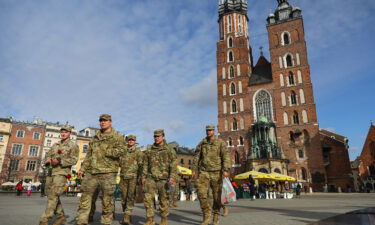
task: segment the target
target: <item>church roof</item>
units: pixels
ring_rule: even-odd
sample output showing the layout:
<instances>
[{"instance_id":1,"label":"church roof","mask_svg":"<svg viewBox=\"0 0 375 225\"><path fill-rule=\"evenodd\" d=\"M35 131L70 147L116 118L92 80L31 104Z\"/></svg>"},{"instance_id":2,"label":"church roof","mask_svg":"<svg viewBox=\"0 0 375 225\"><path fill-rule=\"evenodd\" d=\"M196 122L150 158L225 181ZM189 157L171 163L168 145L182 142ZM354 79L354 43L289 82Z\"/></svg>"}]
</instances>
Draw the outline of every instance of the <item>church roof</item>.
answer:
<instances>
[{"instance_id":1,"label":"church roof","mask_svg":"<svg viewBox=\"0 0 375 225\"><path fill-rule=\"evenodd\" d=\"M260 84L269 83L273 81L272 77L272 73L271 64L264 56L260 56L256 65L253 69L252 73L250 77L249 85L256 85Z\"/></svg>"},{"instance_id":2,"label":"church roof","mask_svg":"<svg viewBox=\"0 0 375 225\"><path fill-rule=\"evenodd\" d=\"M347 139L347 137L341 135L328 130L323 129L319 129L320 134L321 134L328 137L332 139L334 139L340 142L345 143L346 143Z\"/></svg>"}]
</instances>

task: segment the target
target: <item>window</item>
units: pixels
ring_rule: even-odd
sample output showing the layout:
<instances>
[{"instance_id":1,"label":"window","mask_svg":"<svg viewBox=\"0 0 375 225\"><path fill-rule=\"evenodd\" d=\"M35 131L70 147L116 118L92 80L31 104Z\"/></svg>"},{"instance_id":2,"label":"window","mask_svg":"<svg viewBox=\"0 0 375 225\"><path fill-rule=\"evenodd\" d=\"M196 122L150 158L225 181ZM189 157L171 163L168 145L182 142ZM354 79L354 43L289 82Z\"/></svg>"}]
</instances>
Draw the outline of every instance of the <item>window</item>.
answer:
<instances>
[{"instance_id":1,"label":"window","mask_svg":"<svg viewBox=\"0 0 375 225\"><path fill-rule=\"evenodd\" d=\"M181 159L180 162L180 164L184 164L184 159Z\"/></svg>"},{"instance_id":2,"label":"window","mask_svg":"<svg viewBox=\"0 0 375 225\"><path fill-rule=\"evenodd\" d=\"M302 79L302 74L300 70L297 71L298 83L302 83L303 82Z\"/></svg>"},{"instance_id":3,"label":"window","mask_svg":"<svg viewBox=\"0 0 375 225\"><path fill-rule=\"evenodd\" d=\"M286 66L288 67L292 67L293 65L292 56L288 54L286 57Z\"/></svg>"},{"instance_id":4,"label":"window","mask_svg":"<svg viewBox=\"0 0 375 225\"><path fill-rule=\"evenodd\" d=\"M228 42L228 48L232 48L233 46L233 41L232 37L229 37Z\"/></svg>"},{"instance_id":5,"label":"window","mask_svg":"<svg viewBox=\"0 0 375 225\"><path fill-rule=\"evenodd\" d=\"M28 161L27 163L26 170L29 171L35 171L36 165L36 161Z\"/></svg>"},{"instance_id":6,"label":"window","mask_svg":"<svg viewBox=\"0 0 375 225\"><path fill-rule=\"evenodd\" d=\"M226 77L226 70L224 66L222 69L222 79L225 79Z\"/></svg>"},{"instance_id":7,"label":"window","mask_svg":"<svg viewBox=\"0 0 375 225\"><path fill-rule=\"evenodd\" d=\"M277 173L281 174L281 173L280 169L277 168L273 170L275 171L273 172Z\"/></svg>"},{"instance_id":8,"label":"window","mask_svg":"<svg viewBox=\"0 0 375 225\"><path fill-rule=\"evenodd\" d=\"M51 140L47 140L47 146L51 146L52 142Z\"/></svg>"},{"instance_id":9,"label":"window","mask_svg":"<svg viewBox=\"0 0 375 225\"><path fill-rule=\"evenodd\" d=\"M34 132L33 137L34 140L39 140L40 138L40 133L38 132Z\"/></svg>"},{"instance_id":10,"label":"window","mask_svg":"<svg viewBox=\"0 0 375 225\"><path fill-rule=\"evenodd\" d=\"M24 131L22 130L18 130L17 132L17 136L16 134L17 138L23 138L24 136Z\"/></svg>"},{"instance_id":11,"label":"window","mask_svg":"<svg viewBox=\"0 0 375 225\"><path fill-rule=\"evenodd\" d=\"M226 114L227 112L227 106L226 101L223 101L223 113Z\"/></svg>"},{"instance_id":12,"label":"window","mask_svg":"<svg viewBox=\"0 0 375 225\"><path fill-rule=\"evenodd\" d=\"M231 33L232 31L232 17L230 16L228 16L228 32Z\"/></svg>"},{"instance_id":13,"label":"window","mask_svg":"<svg viewBox=\"0 0 375 225\"><path fill-rule=\"evenodd\" d=\"M260 171L258 172L264 173L268 173L268 170L264 168L262 168L258 170Z\"/></svg>"},{"instance_id":14,"label":"window","mask_svg":"<svg viewBox=\"0 0 375 225\"><path fill-rule=\"evenodd\" d=\"M10 170L12 171L16 171L20 168L18 168L19 166L19 159L11 159L10 164Z\"/></svg>"},{"instance_id":15,"label":"window","mask_svg":"<svg viewBox=\"0 0 375 225\"><path fill-rule=\"evenodd\" d=\"M303 123L308 123L308 119L307 112L308 111L304 110L303 109L302 114Z\"/></svg>"},{"instance_id":16,"label":"window","mask_svg":"<svg viewBox=\"0 0 375 225\"><path fill-rule=\"evenodd\" d=\"M242 118L240 118L240 127L242 130L245 129L244 119Z\"/></svg>"},{"instance_id":17,"label":"window","mask_svg":"<svg viewBox=\"0 0 375 225\"><path fill-rule=\"evenodd\" d=\"M294 111L293 118L293 123L295 124L299 124L299 119L298 112L296 111Z\"/></svg>"},{"instance_id":18,"label":"window","mask_svg":"<svg viewBox=\"0 0 375 225\"><path fill-rule=\"evenodd\" d=\"M4 139L3 135L0 135L0 141L3 141Z\"/></svg>"},{"instance_id":19,"label":"window","mask_svg":"<svg viewBox=\"0 0 375 225\"><path fill-rule=\"evenodd\" d=\"M84 144L86 145L83 145L83 153L87 153L88 149L88 145Z\"/></svg>"},{"instance_id":20,"label":"window","mask_svg":"<svg viewBox=\"0 0 375 225\"><path fill-rule=\"evenodd\" d=\"M301 89L299 90L300 94L300 100L301 104L304 104L305 102L305 98L303 89Z\"/></svg>"},{"instance_id":21,"label":"window","mask_svg":"<svg viewBox=\"0 0 375 225\"><path fill-rule=\"evenodd\" d=\"M29 149L29 156L37 156L38 154L38 148L39 150L38 146L30 146Z\"/></svg>"},{"instance_id":22,"label":"window","mask_svg":"<svg viewBox=\"0 0 375 225\"><path fill-rule=\"evenodd\" d=\"M304 154L303 150L298 150L298 157L300 158L304 158Z\"/></svg>"},{"instance_id":23,"label":"window","mask_svg":"<svg viewBox=\"0 0 375 225\"><path fill-rule=\"evenodd\" d=\"M291 91L291 103L292 105L296 105L297 103L297 99L296 95L294 91Z\"/></svg>"},{"instance_id":24,"label":"window","mask_svg":"<svg viewBox=\"0 0 375 225\"><path fill-rule=\"evenodd\" d=\"M188 165L191 165L192 164L190 159L189 161L188 159Z\"/></svg>"},{"instance_id":25,"label":"window","mask_svg":"<svg viewBox=\"0 0 375 225\"><path fill-rule=\"evenodd\" d=\"M88 137L89 137L89 131L87 129L85 132L85 136Z\"/></svg>"},{"instance_id":26,"label":"window","mask_svg":"<svg viewBox=\"0 0 375 225\"><path fill-rule=\"evenodd\" d=\"M283 87L284 85L284 78L283 74L280 74L280 86Z\"/></svg>"},{"instance_id":27,"label":"window","mask_svg":"<svg viewBox=\"0 0 375 225\"><path fill-rule=\"evenodd\" d=\"M236 151L234 152L235 164L240 164L240 160L239 153Z\"/></svg>"},{"instance_id":28,"label":"window","mask_svg":"<svg viewBox=\"0 0 375 225\"><path fill-rule=\"evenodd\" d=\"M243 112L244 111L244 107L243 98L240 98L240 111Z\"/></svg>"},{"instance_id":29,"label":"window","mask_svg":"<svg viewBox=\"0 0 375 225\"><path fill-rule=\"evenodd\" d=\"M240 76L241 74L241 68L239 63L237 66L237 76Z\"/></svg>"},{"instance_id":30,"label":"window","mask_svg":"<svg viewBox=\"0 0 375 225\"><path fill-rule=\"evenodd\" d=\"M233 113L237 113L237 104L235 100L233 98L231 105L232 110L230 111Z\"/></svg>"},{"instance_id":31,"label":"window","mask_svg":"<svg viewBox=\"0 0 375 225\"><path fill-rule=\"evenodd\" d=\"M241 136L240 135L239 143L242 147L244 144L244 138Z\"/></svg>"},{"instance_id":32,"label":"window","mask_svg":"<svg viewBox=\"0 0 375 225\"><path fill-rule=\"evenodd\" d=\"M302 176L302 180L307 180L307 174L306 169L302 167L301 170Z\"/></svg>"},{"instance_id":33,"label":"window","mask_svg":"<svg viewBox=\"0 0 375 225\"><path fill-rule=\"evenodd\" d=\"M231 51L229 51L228 54L228 62L233 62L234 60L233 56L233 52Z\"/></svg>"},{"instance_id":34,"label":"window","mask_svg":"<svg viewBox=\"0 0 375 225\"><path fill-rule=\"evenodd\" d=\"M242 18L240 14L238 17L238 23L239 23L238 27L239 29L239 33L240 33L244 32L242 30Z\"/></svg>"},{"instance_id":35,"label":"window","mask_svg":"<svg viewBox=\"0 0 375 225\"><path fill-rule=\"evenodd\" d=\"M286 31L283 35L283 41L284 45L289 45L290 43L290 37L288 33Z\"/></svg>"},{"instance_id":36,"label":"window","mask_svg":"<svg viewBox=\"0 0 375 225\"><path fill-rule=\"evenodd\" d=\"M289 72L288 79L289 86L290 85L295 85L294 76L292 72Z\"/></svg>"},{"instance_id":37,"label":"window","mask_svg":"<svg viewBox=\"0 0 375 225\"><path fill-rule=\"evenodd\" d=\"M229 71L229 78L234 78L235 76L234 70L233 66L230 66Z\"/></svg>"},{"instance_id":38,"label":"window","mask_svg":"<svg viewBox=\"0 0 375 225\"><path fill-rule=\"evenodd\" d=\"M282 106L286 106L286 96L284 92L281 93L281 98Z\"/></svg>"},{"instance_id":39,"label":"window","mask_svg":"<svg viewBox=\"0 0 375 225\"><path fill-rule=\"evenodd\" d=\"M235 95L236 93L236 86L234 82L233 81L230 85L230 93L231 95Z\"/></svg>"},{"instance_id":40,"label":"window","mask_svg":"<svg viewBox=\"0 0 375 225\"><path fill-rule=\"evenodd\" d=\"M225 120L224 125L224 130L227 131L228 131L228 122L229 121Z\"/></svg>"},{"instance_id":41,"label":"window","mask_svg":"<svg viewBox=\"0 0 375 225\"><path fill-rule=\"evenodd\" d=\"M230 137L229 136L228 142L228 146L233 146L232 138Z\"/></svg>"},{"instance_id":42,"label":"window","mask_svg":"<svg viewBox=\"0 0 375 225\"><path fill-rule=\"evenodd\" d=\"M294 133L291 131L289 132L289 136L291 143L295 143Z\"/></svg>"},{"instance_id":43,"label":"window","mask_svg":"<svg viewBox=\"0 0 375 225\"><path fill-rule=\"evenodd\" d=\"M266 91L262 90L256 95L255 99L256 113L257 119L258 121L261 117L262 116L266 117L269 120L267 121L272 121L271 106L271 101L270 96Z\"/></svg>"},{"instance_id":44,"label":"window","mask_svg":"<svg viewBox=\"0 0 375 225\"><path fill-rule=\"evenodd\" d=\"M283 115L284 121L284 125L288 125L289 123L288 119L288 115L285 111Z\"/></svg>"},{"instance_id":45,"label":"window","mask_svg":"<svg viewBox=\"0 0 375 225\"><path fill-rule=\"evenodd\" d=\"M239 89L239 93L242 93L242 81L239 81L238 84Z\"/></svg>"},{"instance_id":46,"label":"window","mask_svg":"<svg viewBox=\"0 0 375 225\"><path fill-rule=\"evenodd\" d=\"M226 96L226 86L227 85L223 84L223 96Z\"/></svg>"},{"instance_id":47,"label":"window","mask_svg":"<svg viewBox=\"0 0 375 225\"><path fill-rule=\"evenodd\" d=\"M237 121L234 117L232 124L232 129L233 131L237 131L238 129Z\"/></svg>"},{"instance_id":48,"label":"window","mask_svg":"<svg viewBox=\"0 0 375 225\"><path fill-rule=\"evenodd\" d=\"M21 144L13 144L12 149L12 154L15 155L20 155L22 153L22 149L23 145Z\"/></svg>"}]
</instances>

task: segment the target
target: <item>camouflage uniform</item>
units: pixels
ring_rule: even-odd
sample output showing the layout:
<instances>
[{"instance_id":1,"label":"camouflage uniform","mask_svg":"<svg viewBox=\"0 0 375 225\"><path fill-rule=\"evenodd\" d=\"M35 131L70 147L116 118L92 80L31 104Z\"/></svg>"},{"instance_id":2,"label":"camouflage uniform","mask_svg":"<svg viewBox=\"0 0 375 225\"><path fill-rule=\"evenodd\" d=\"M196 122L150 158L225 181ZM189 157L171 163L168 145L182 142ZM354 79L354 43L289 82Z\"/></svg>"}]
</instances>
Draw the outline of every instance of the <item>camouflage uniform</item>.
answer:
<instances>
[{"instance_id":1,"label":"camouflage uniform","mask_svg":"<svg viewBox=\"0 0 375 225\"><path fill-rule=\"evenodd\" d=\"M200 202L201 208L204 215L204 224L208 224L207 222L211 216L212 210L216 219L217 219L220 211L221 205L222 177L222 173L225 171L229 171L230 167L230 158L229 154L227 150L226 143L221 139L216 137L212 140L208 140L208 138L203 139L198 145L196 149L196 154L194 160L193 167L193 171L198 174L198 178L196 182L196 186L198 194L198 198ZM208 194L211 187L213 199L213 205L211 210L211 208ZM207 130L212 129L212 131L215 127L211 125L206 127Z\"/></svg>"},{"instance_id":2,"label":"camouflage uniform","mask_svg":"<svg viewBox=\"0 0 375 225\"><path fill-rule=\"evenodd\" d=\"M149 219L154 217L154 202L155 194L157 193L159 198L160 208L160 213L161 217L165 219L169 214L168 210L169 206L168 181L171 177L172 178L176 179L177 175L176 154L173 148L164 141L164 145L156 146L155 144L148 148L144 155L144 161L142 177L146 179L146 181L143 188L145 193L144 199L144 203L146 210L146 217ZM157 133L163 130L156 130L153 134L159 134Z\"/></svg>"},{"instance_id":3,"label":"camouflage uniform","mask_svg":"<svg viewBox=\"0 0 375 225\"><path fill-rule=\"evenodd\" d=\"M177 203L178 199L178 198L180 190L179 184L180 180L180 176L177 176L175 180L174 187L173 191L170 194L170 198L169 196L170 201L170 205L173 207L177 207L176 201Z\"/></svg>"},{"instance_id":4,"label":"camouflage uniform","mask_svg":"<svg viewBox=\"0 0 375 225\"><path fill-rule=\"evenodd\" d=\"M135 201L137 180L140 176L142 171L143 157L143 153L135 146L131 146L133 147L128 147L121 157L120 160L120 169L121 167L120 175L121 179L120 180L119 186L121 194L122 208L125 215L124 218L124 223L129 223L130 216L131 216ZM129 134L128 138L134 138L135 141L135 136Z\"/></svg>"},{"instance_id":5,"label":"camouflage uniform","mask_svg":"<svg viewBox=\"0 0 375 225\"><path fill-rule=\"evenodd\" d=\"M45 160L50 159L56 159L61 162L57 165L47 165L49 170L50 170L47 178L46 179L46 187L45 191L48 198L47 206L45 211L40 218L40 224L47 224L49 219L56 214L59 219L65 220L64 213L59 196L64 192L64 187L66 183L66 175L71 172L71 167L76 164L78 159L79 149L77 145L72 141L68 139L68 140L58 142L52 146L45 156ZM71 128L67 127L63 127L61 130L71 131Z\"/></svg>"},{"instance_id":6,"label":"camouflage uniform","mask_svg":"<svg viewBox=\"0 0 375 225\"><path fill-rule=\"evenodd\" d=\"M105 133L98 131L91 141L90 140L88 151L82 166L82 172L84 172L84 176L81 187L82 193L77 215L77 224L87 224L92 203L92 198L97 188L101 190L103 194L103 211L101 219L101 224L111 224L113 218L114 204L113 197L116 185L116 176L119 166L119 158L123 152L125 147L123 138L119 133L112 128L111 132Z\"/></svg>"}]
</instances>

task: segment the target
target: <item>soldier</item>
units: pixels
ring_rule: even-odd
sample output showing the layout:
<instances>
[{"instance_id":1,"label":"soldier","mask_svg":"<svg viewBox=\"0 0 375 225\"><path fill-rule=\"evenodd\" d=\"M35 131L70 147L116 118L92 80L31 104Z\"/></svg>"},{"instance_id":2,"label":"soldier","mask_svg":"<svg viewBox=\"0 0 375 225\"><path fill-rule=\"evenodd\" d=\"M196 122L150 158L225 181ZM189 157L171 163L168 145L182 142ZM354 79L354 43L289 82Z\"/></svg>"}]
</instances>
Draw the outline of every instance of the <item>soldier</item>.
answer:
<instances>
[{"instance_id":1,"label":"soldier","mask_svg":"<svg viewBox=\"0 0 375 225\"><path fill-rule=\"evenodd\" d=\"M120 175L121 179L119 185L121 196L122 208L124 213L123 224L128 225L131 223L131 216L135 201L137 181L139 179L142 172L143 157L143 153L136 146L136 136L132 135L128 135L126 139L127 141L127 148L123 155L121 156L120 161L120 169L121 167Z\"/></svg>"},{"instance_id":2,"label":"soldier","mask_svg":"<svg viewBox=\"0 0 375 225\"><path fill-rule=\"evenodd\" d=\"M215 225L219 224L219 214L221 206L222 177L228 177L230 168L230 157L226 147L226 143L221 139L217 138L215 135L215 125L208 125L206 128L206 137L197 145L193 166L193 180L197 175L196 185L198 196L203 214L203 220L202 225L209 225L212 211L214 215L213 220L213 224ZM210 202L208 197L210 188L211 188L213 200L213 205L211 210Z\"/></svg>"},{"instance_id":3,"label":"soldier","mask_svg":"<svg viewBox=\"0 0 375 225\"><path fill-rule=\"evenodd\" d=\"M177 175L176 154L172 147L167 144L164 135L164 130L160 129L154 131L154 144L150 147L147 150L144 154L144 162L142 176L142 184L145 192L144 203L146 210L146 214L147 220L145 225L155 225L154 216L154 201L155 193L157 193L159 197L161 221L161 225L167 225L167 220L169 204L169 196L168 192L169 186L173 186Z\"/></svg>"},{"instance_id":4,"label":"soldier","mask_svg":"<svg viewBox=\"0 0 375 225\"><path fill-rule=\"evenodd\" d=\"M48 176L46 179L46 186L45 191L48 198L47 206L45 211L40 218L40 225L48 225L48 220L56 214L58 219L54 222L54 225L64 224L66 220L59 196L64 192L64 187L66 183L67 178L66 177L71 171L71 167L76 164L78 159L79 149L77 145L70 139L71 131L71 127L67 126L63 126L60 130L61 141L55 143L47 153L45 157L45 164L48 169Z\"/></svg>"},{"instance_id":5,"label":"soldier","mask_svg":"<svg viewBox=\"0 0 375 225\"><path fill-rule=\"evenodd\" d=\"M111 224L113 219L114 205L113 197L116 186L116 175L118 171L120 156L124 153L125 146L123 138L112 126L112 120L110 115L106 114L102 114L99 119L101 130L97 132L90 142L86 157L83 163L81 172L79 173L84 175L81 186L82 194L77 215L77 224L80 225L87 224L89 218L90 210L92 203L92 197L98 187L103 194L103 203L102 201L103 210L101 220L101 224Z\"/></svg>"}]
</instances>

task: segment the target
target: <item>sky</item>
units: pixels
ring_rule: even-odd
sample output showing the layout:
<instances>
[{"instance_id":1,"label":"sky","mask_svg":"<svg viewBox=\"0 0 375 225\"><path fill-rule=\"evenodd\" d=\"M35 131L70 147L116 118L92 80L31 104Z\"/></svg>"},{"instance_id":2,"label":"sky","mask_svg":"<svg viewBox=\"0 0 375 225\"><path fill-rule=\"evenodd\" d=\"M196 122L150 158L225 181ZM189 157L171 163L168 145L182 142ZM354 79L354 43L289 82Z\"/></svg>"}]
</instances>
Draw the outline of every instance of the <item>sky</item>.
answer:
<instances>
[{"instance_id":1,"label":"sky","mask_svg":"<svg viewBox=\"0 0 375 225\"><path fill-rule=\"evenodd\" d=\"M89 126L98 127L98 115L105 113L112 114L114 127L122 133L132 133L138 136L138 142L142 145L152 143L152 131L159 128L165 128L167 141L176 141L182 146L193 147L205 136L204 126L208 124L217 124L216 75L216 43L218 39L218 0L134 0L38 0L0 0L0 117L11 116L17 120L30 121L36 118L52 122L69 122L79 130ZM375 120L374 88L375 82L375 73L372 67L375 63L375 35L375 0L327 0L323 1L289 0L291 4L302 8L314 95L320 127L325 128L349 138L351 160L360 153L370 125L370 120ZM277 6L276 0L248 0L250 41L255 59L259 57L259 47L264 47L264 54L269 59L266 18Z\"/></svg>"}]
</instances>

